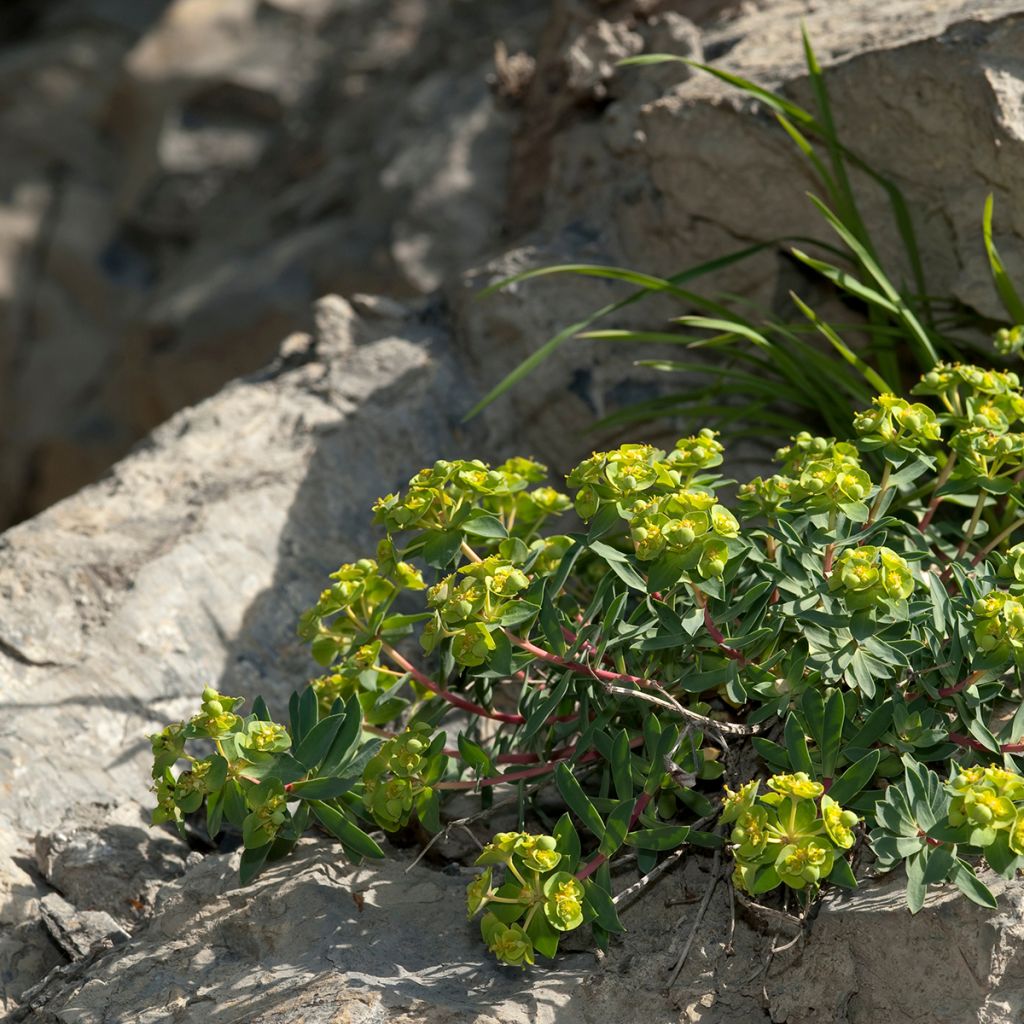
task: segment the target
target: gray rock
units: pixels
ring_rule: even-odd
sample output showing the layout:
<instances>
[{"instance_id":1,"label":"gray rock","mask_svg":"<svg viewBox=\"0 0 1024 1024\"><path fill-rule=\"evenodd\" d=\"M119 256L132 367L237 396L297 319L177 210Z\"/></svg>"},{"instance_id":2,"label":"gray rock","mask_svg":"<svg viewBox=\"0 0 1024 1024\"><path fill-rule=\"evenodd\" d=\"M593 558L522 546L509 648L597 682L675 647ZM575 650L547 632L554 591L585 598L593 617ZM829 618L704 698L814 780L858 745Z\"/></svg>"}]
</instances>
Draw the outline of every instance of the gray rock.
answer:
<instances>
[{"instance_id":1,"label":"gray rock","mask_svg":"<svg viewBox=\"0 0 1024 1024\"><path fill-rule=\"evenodd\" d=\"M108 913L101 911L80 911L57 893L50 893L41 900L40 914L43 925L58 947L72 960L86 956L103 943L116 945L128 938L128 934Z\"/></svg>"},{"instance_id":2,"label":"gray rock","mask_svg":"<svg viewBox=\"0 0 1024 1024\"><path fill-rule=\"evenodd\" d=\"M186 852L178 838L149 827L149 809L135 804L126 803L112 806L94 804L69 808L63 826L55 831L37 835L35 841L36 864L47 883L80 911L102 911L128 928L151 909L158 887L184 872Z\"/></svg>"},{"instance_id":3,"label":"gray rock","mask_svg":"<svg viewBox=\"0 0 1024 1024\"><path fill-rule=\"evenodd\" d=\"M1024 1002L1024 963L1020 946L1024 925L1024 884L985 878L1001 902L999 911L985 912L963 899L952 885L931 893L923 910L913 917L906 911L903 879L899 876L842 898L828 898L816 922L810 940L799 956L782 956L767 985L774 1020L795 1024L897 1024L917 1019L943 1024L976 1021L980 1024L1003 1024L1019 1015Z\"/></svg>"},{"instance_id":4,"label":"gray rock","mask_svg":"<svg viewBox=\"0 0 1024 1024\"><path fill-rule=\"evenodd\" d=\"M28 516L93 480L159 422L272 359L282 336L308 330L308 304L324 292L451 293L466 267L488 265L503 250L589 257L667 274L763 238L822 232L804 192L813 186L778 127L720 83L678 65L623 70L614 63L628 54L665 50L710 62L807 98L798 26L804 19L830 75L839 127L848 141L907 190L934 291L952 294L987 314L999 313L977 239L981 200L991 186L997 191L997 240L1013 272L1024 269L1022 231L1015 208L1020 140L1019 0L904 0L883 4L859 0L673 0L446 3L321 0L175 0L171 3L92 0L28 13L37 30L0 54L1 136L11 157L0 171L0 399L0 525ZM774 250L707 283L771 304L798 281ZM866 217L898 277L902 270L885 200L860 181ZM570 306L578 286L565 280L556 304ZM645 326L659 323L663 309L651 307ZM489 339L472 342L482 356Z\"/></svg>"}]
</instances>

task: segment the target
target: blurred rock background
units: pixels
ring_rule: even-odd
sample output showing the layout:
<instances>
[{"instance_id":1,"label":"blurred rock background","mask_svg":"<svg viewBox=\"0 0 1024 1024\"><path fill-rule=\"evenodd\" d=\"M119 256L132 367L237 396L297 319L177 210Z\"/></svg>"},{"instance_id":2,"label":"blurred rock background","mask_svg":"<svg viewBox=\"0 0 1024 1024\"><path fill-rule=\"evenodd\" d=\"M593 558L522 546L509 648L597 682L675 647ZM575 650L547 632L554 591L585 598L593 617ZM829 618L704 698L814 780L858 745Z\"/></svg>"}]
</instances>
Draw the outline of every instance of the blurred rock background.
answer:
<instances>
[{"instance_id":1,"label":"blurred rock background","mask_svg":"<svg viewBox=\"0 0 1024 1024\"><path fill-rule=\"evenodd\" d=\"M146 831L150 732L189 713L205 683L279 705L313 669L293 626L331 569L370 551L369 503L439 456L533 454L562 469L596 443L593 418L658 386L630 364L637 351L574 346L467 426L462 415L498 379L559 328L624 293L600 279L542 279L477 302L480 288L513 271L561 261L612 263L667 274L759 241L823 234L805 166L764 107L681 65L617 71L619 58L658 50L703 59L808 101L799 26L805 22L827 73L841 136L904 190L919 234L931 290L998 317L979 230L983 197L995 192L997 243L1013 275L1024 280L1024 0L403 0L6 0L0 21L0 528L28 518L0 536L0 1009L32 1022L310 1020L337 1009L358 1020L469 1022L610 1020L718 1024L901 1024L908 1019L999 1024L1024 1001L1019 935L1024 892L1015 884L1006 916L940 905L912 920L890 896L832 907L802 968L770 986L718 984L717 965L694 958L671 999L660 984L680 934L675 910L644 917L598 968L578 960L530 992L507 973L482 971L459 906L439 917L433 904L457 881L422 868L378 877L380 917L351 900L352 879L314 863L295 883L293 907L322 923L346 906L354 922L276 951L277 920L256 932L221 857L200 858L160 831ZM815 286L776 244L707 284L777 307L793 286L816 303ZM885 194L863 178L854 182L884 264L899 279L899 248ZM433 945L407 924L419 915L440 922L453 963L439 970ZM958 951L956 971L913 972L925 943ZM734 942L724 886L712 911L712 951ZM764 938L740 921L733 969L745 974ZM386 956L350 966L353 928ZM666 882L682 893L705 884L697 860ZM653 304L630 310L649 327L681 309ZM225 928L208 931L212 895L224 894ZM263 1011L268 972L280 981L280 1008Z\"/></svg>"},{"instance_id":2,"label":"blurred rock background","mask_svg":"<svg viewBox=\"0 0 1024 1024\"><path fill-rule=\"evenodd\" d=\"M980 66L945 44L843 75L851 56L933 38L959 18L991 19L1019 8L1014 2L896 0L884 5L851 0L23 0L7 0L0 19L0 528L26 518L97 477L157 423L269 360L283 336L308 326L310 302L322 294L376 292L407 298L441 289L455 306L467 297L461 273L476 265L489 274L554 258L588 258L668 272L758 238L818 229L801 193L809 184L765 118L738 117L734 100L708 78L690 79L682 66L615 73L616 59L659 49L714 60L773 84L801 78L798 21L805 18L826 61L844 61L834 80L844 129L883 169L911 183L940 288L962 279L966 253L977 249L978 210L986 188L1011 188L1021 163L990 137L1000 118L1015 152L1024 128L1012 47ZM477 358L493 359L493 379L510 363L501 353L507 323L496 307L465 312ZM742 290L772 297L795 273L772 255L743 270ZM517 331L542 330L535 309ZM474 333L498 327L490 345Z\"/></svg>"}]
</instances>

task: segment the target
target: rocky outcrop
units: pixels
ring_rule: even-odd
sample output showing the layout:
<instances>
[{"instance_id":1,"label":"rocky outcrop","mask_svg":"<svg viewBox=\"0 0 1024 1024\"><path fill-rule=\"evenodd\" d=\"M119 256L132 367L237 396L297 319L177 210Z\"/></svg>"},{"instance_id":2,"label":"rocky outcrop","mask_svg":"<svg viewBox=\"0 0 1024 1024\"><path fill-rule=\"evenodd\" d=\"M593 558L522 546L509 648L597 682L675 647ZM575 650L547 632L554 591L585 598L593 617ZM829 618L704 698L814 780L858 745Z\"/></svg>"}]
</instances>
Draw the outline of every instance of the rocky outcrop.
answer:
<instances>
[{"instance_id":1,"label":"rocky outcrop","mask_svg":"<svg viewBox=\"0 0 1024 1024\"><path fill-rule=\"evenodd\" d=\"M84 960L52 972L11 1015L12 1022L97 1024L112 1020L204 1024L350 1021L365 1024L384 1020L409 1024L592 1024L596 1021L724 1024L897 1024L919 1019L940 1024L1005 1024L1024 1000L1019 938L1024 892L1020 883L1002 887L1003 912L985 912L956 896L938 895L914 918L905 909L902 881L870 885L850 900L827 900L805 942L791 924L746 916L733 920L725 884L716 888L681 976L671 987L666 984L712 877L710 858L696 854L622 915L628 932L603 955L588 949L585 936L575 936L554 966L523 971L499 967L483 958L477 927L464 919L464 892L469 872L455 866L438 873L397 855L383 864L357 868L338 860L335 848L312 839L287 863L267 870L249 889L236 888L237 856L207 856L161 889L153 916L126 942L98 943Z\"/></svg>"},{"instance_id":2,"label":"rocky outcrop","mask_svg":"<svg viewBox=\"0 0 1024 1024\"><path fill-rule=\"evenodd\" d=\"M432 3L416 0L52 0L20 8L0 46L0 138L7 153L0 179L0 525L30 515L94 478L155 425L271 359L281 336L306 328L309 303L324 292L380 291L407 297L441 288L458 293L460 272L513 248L516 260L586 259L670 272L759 239L821 232L803 193L812 184L774 123L712 80L681 67L617 70L616 60L641 52L665 51L705 59L803 95L799 30L803 19L832 73L838 122L844 137L907 188L937 291L949 291L990 313L993 307L978 241L979 200L990 187L999 192L1004 248L1015 266L1019 247L1011 202L1020 145L1017 0L958 0L954 3L775 0L556 0ZM796 271L774 252L715 283L769 301L794 284ZM864 188L870 219L885 234L884 200Z\"/></svg>"},{"instance_id":3,"label":"rocky outcrop","mask_svg":"<svg viewBox=\"0 0 1024 1024\"><path fill-rule=\"evenodd\" d=\"M252 891L235 890L228 857L200 857L164 834L144 832L149 732L187 713L204 684L279 703L312 669L292 627L331 569L369 550L368 505L437 456L533 454L560 468L601 440L584 430L594 417L651 392L651 379L629 369L635 352L566 349L540 373L468 425L462 415L495 380L565 322L623 293L606 282L531 282L480 303L476 291L503 274L553 260L627 263L667 272L755 239L816 232L793 151L760 109L686 69L616 70L620 56L662 48L712 59L804 95L796 24L803 15L830 70L841 131L907 189L936 287L990 312L976 225L982 195L992 186L1009 196L1019 173L1022 3L675 4L515 5L515 26L502 5L439 5L322 0L42 5L30 13L50 34L0 51L0 79L19 82L19 101L0 111L0 132L24 140L4 176L0 240L1 357L6 360L5 495L17 495L31 465L39 504L107 462L154 423L272 356L268 367L173 415L103 479L0 537L0 979L5 1006L39 1021L180 1020L498 1020L905 1021L997 1020L1024 1001L1015 952L1020 893L1007 889L1003 914L988 915L944 897L911 920L888 887L823 909L810 940L766 960L775 924L740 919L733 934L722 886L679 985L665 996L664 981L709 875L699 856L628 913L629 936L602 961L581 952L528 979L487 967L461 912L461 875L390 866L373 875L339 866L334 850L311 844L297 870L275 869ZM717 283L770 302L796 271L771 251ZM965 966L907 987L916 948L958 948ZM999 245L1013 268L1020 251L1018 210L1002 201ZM311 295L386 285L405 300L330 296L308 309ZM881 199L865 188L865 209L891 254ZM488 90L493 38L506 42ZM453 963L437 967L438 926ZM357 160L370 136L392 142ZM938 74L943 88L917 91Z\"/></svg>"}]
</instances>

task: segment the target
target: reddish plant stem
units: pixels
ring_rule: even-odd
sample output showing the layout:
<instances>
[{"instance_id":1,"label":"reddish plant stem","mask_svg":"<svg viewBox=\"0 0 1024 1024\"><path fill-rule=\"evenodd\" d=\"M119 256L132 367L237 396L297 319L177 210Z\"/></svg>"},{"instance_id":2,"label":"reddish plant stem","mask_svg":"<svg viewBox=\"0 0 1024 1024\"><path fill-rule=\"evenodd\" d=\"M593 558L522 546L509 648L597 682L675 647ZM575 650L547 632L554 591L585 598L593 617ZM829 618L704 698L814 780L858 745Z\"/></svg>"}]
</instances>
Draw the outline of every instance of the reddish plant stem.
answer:
<instances>
[{"instance_id":1,"label":"reddish plant stem","mask_svg":"<svg viewBox=\"0 0 1024 1024\"><path fill-rule=\"evenodd\" d=\"M492 786L537 776L552 771L571 756L575 751L575 745L553 752L553 759L541 765L537 765L519 772L509 773L474 781L469 780L436 783L433 788L443 790L471 790L479 787ZM598 751L590 751L580 759L579 764L585 764L600 758ZM645 739L641 736L633 739L630 743L631 748L643 743Z\"/></svg>"},{"instance_id":2,"label":"reddish plant stem","mask_svg":"<svg viewBox=\"0 0 1024 1024\"><path fill-rule=\"evenodd\" d=\"M541 760L541 755L527 751L528 752L508 753L500 754L493 758L495 764L533 764ZM375 735L388 739L395 738L402 734L393 731L364 725L365 730ZM562 759L570 756L575 752L576 744L555 749L550 755L552 759ZM461 759L463 754L457 748L445 747L442 752L450 757ZM286 790L290 787L286 786Z\"/></svg>"},{"instance_id":3,"label":"reddish plant stem","mask_svg":"<svg viewBox=\"0 0 1024 1024\"><path fill-rule=\"evenodd\" d=\"M524 769L520 771L473 781L473 780L441 782L434 784L433 788L439 790L471 790L481 787L487 787L534 777L552 771L564 758L554 761Z\"/></svg>"},{"instance_id":4,"label":"reddish plant stem","mask_svg":"<svg viewBox=\"0 0 1024 1024\"><path fill-rule=\"evenodd\" d=\"M926 843L931 846L940 846L944 845L941 841L928 837L924 831L919 829L918 832L918 837L925 839Z\"/></svg>"},{"instance_id":5,"label":"reddish plant stem","mask_svg":"<svg viewBox=\"0 0 1024 1024\"><path fill-rule=\"evenodd\" d=\"M823 574L826 579L831 575L834 561L835 547L834 543L826 546L823 564Z\"/></svg>"},{"instance_id":6,"label":"reddish plant stem","mask_svg":"<svg viewBox=\"0 0 1024 1024\"><path fill-rule=\"evenodd\" d=\"M951 696L965 689L971 685L985 674L981 671L976 671L971 673L962 681L952 686L940 689L937 694L938 698L943 698ZM922 691L916 691L905 694L905 698L909 701L924 695Z\"/></svg>"},{"instance_id":7,"label":"reddish plant stem","mask_svg":"<svg viewBox=\"0 0 1024 1024\"><path fill-rule=\"evenodd\" d=\"M382 648L394 662L423 686L452 705L486 718L511 724L525 724L525 718L520 715L493 711L442 688L424 673L419 670L388 644L383 644Z\"/></svg>"},{"instance_id":8,"label":"reddish plant stem","mask_svg":"<svg viewBox=\"0 0 1024 1024\"><path fill-rule=\"evenodd\" d=\"M991 752L988 747L976 740L958 733L950 732L948 736L949 741L954 743L959 746L984 752ZM1000 744L1000 752L1005 753L1017 753L1024 752L1024 740L1019 742Z\"/></svg>"},{"instance_id":9,"label":"reddish plant stem","mask_svg":"<svg viewBox=\"0 0 1024 1024\"><path fill-rule=\"evenodd\" d=\"M575 874L578 880L583 881L597 870L608 858L604 853L598 853L582 868ZM643 811L649 803L651 798L649 794L642 792L637 799L627 828L627 833L632 830Z\"/></svg>"},{"instance_id":10,"label":"reddish plant stem","mask_svg":"<svg viewBox=\"0 0 1024 1024\"><path fill-rule=\"evenodd\" d=\"M661 687L657 681L589 666L582 663L571 661L554 654L518 636L506 629L506 634L512 643L534 655L537 659L568 670L594 677L601 681L612 682L629 682L646 689Z\"/></svg>"},{"instance_id":11,"label":"reddish plant stem","mask_svg":"<svg viewBox=\"0 0 1024 1024\"><path fill-rule=\"evenodd\" d=\"M707 607L707 602L700 588L694 587L693 592L698 605L702 609L704 626L709 635L723 653L729 658L738 662L744 668L748 663L746 657L739 651L729 646L726 642L725 637L714 622Z\"/></svg>"}]
</instances>

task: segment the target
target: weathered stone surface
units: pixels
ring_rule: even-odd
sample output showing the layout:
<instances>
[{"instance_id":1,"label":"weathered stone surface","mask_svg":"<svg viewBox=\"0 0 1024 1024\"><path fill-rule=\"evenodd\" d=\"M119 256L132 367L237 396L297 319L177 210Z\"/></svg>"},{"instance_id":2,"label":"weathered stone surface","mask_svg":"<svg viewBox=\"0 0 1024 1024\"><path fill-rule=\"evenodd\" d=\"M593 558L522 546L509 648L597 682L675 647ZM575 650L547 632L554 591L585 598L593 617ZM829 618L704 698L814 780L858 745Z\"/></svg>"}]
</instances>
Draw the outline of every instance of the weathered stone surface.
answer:
<instances>
[{"instance_id":1,"label":"weathered stone surface","mask_svg":"<svg viewBox=\"0 0 1024 1024\"><path fill-rule=\"evenodd\" d=\"M766 977L749 978L771 941L740 923L731 939L725 887L718 890L688 967L670 997L662 989L694 908L664 906L664 896L698 898L707 879L699 857L626 917L632 933L600 965L578 953L528 980L487 967L460 910L462 878L390 866L371 876L339 866L329 849L267 877L285 896L233 891L230 864L211 858L154 896L183 861L162 832L143 837L129 818L65 817L71 804L117 798L147 802L148 732L188 713L204 683L279 703L312 669L292 626L336 564L369 550L368 504L434 457L528 452L560 466L603 439L583 431L596 415L650 393L650 381L626 369L629 354L571 348L468 427L460 419L485 388L564 323L623 293L604 283L531 282L481 304L474 291L504 274L552 260L626 263L666 272L756 239L816 231L790 145L755 107L681 68L616 71L622 54L672 47L805 94L796 30L802 15L831 70L837 117L846 136L907 189L936 286L993 312L976 231L981 199L993 181L1002 189L999 243L1012 267L1022 254L1014 207L1020 140L1021 3L683 5L557 3L542 36L507 39L510 52L534 39L535 73L496 103L483 84L500 12L438 35L434 9L408 0L367 35L350 31L377 6L319 0L181 0L168 6L94 3L89 16L54 18L55 38L0 55L0 79L26 86L17 104L0 111L0 132L27 140L1 174L6 206L0 210L0 354L21 397L3 422L24 430L40 481L96 470L151 424L282 346L272 367L171 418L101 481L0 538L0 928L0 977L7 1008L49 968L63 964L28 1001L41 1020L183 1019L354 1020L777 1021L1007 1020L1024 1002L1015 948L1021 908L1016 886L1004 894L1006 911L991 916L944 897L911 920L887 888L823 909L808 949L779 954ZM157 915L116 952L71 940L59 920L101 913L130 927L134 899ZM717 283L771 301L793 273L773 252ZM328 287L369 288L384 282L407 295L442 284L444 300L326 299L307 315L308 298ZM906 984L920 948L964 951L951 977ZM866 192L865 209L887 256L894 246L880 198ZM368 169L353 157L376 128L387 138ZM124 167L90 134L111 123ZM323 120L323 106L347 97L353 120ZM499 243L509 250L459 279L457 272ZM350 895L354 877L376 900L360 914ZM407 76L379 90L381 69L398 65ZM437 968L438 922L453 965ZM514 31L537 32L539 4ZM335 45L354 63L337 76ZM55 114L45 132L33 103Z\"/></svg>"},{"instance_id":2,"label":"weathered stone surface","mask_svg":"<svg viewBox=\"0 0 1024 1024\"><path fill-rule=\"evenodd\" d=\"M492 97L487 80L499 38L513 53L528 44L544 19L544 2L432 4L419 0L229 0L93 0L40 5L26 24L32 35L0 51L0 138L8 155L0 174L0 400L6 411L0 433L0 525L35 512L93 479L157 423L271 359L281 336L303 327L311 300L331 290L424 292L470 263L500 239L505 167L515 115Z\"/></svg>"},{"instance_id":3,"label":"weathered stone surface","mask_svg":"<svg viewBox=\"0 0 1024 1024\"><path fill-rule=\"evenodd\" d=\"M86 956L102 944L120 945L129 935L110 915L103 911L80 911L57 893L49 893L40 902L40 914L43 925L55 943L68 958L73 960Z\"/></svg>"},{"instance_id":4,"label":"weathered stone surface","mask_svg":"<svg viewBox=\"0 0 1024 1024\"><path fill-rule=\"evenodd\" d=\"M1024 954L1020 940L1024 926L1024 885L986 878L1001 902L999 911L985 912L964 900L953 886L932 893L923 910L913 917L905 910L904 879L898 877L842 898L830 898L816 921L810 941L800 957L783 957L767 986L774 1021L796 1024L893 1024L919 1020L943 1024L976 1021L980 1024L1003 1024L1019 1017L1024 1004Z\"/></svg>"},{"instance_id":5,"label":"weathered stone surface","mask_svg":"<svg viewBox=\"0 0 1024 1024\"><path fill-rule=\"evenodd\" d=\"M308 304L325 291L409 294L457 286L457 275L505 248L603 260L668 273L758 239L822 232L804 191L813 186L777 125L720 83L679 66L622 70L614 66L623 55L664 50L712 62L805 97L799 23L804 20L830 73L838 124L845 139L906 188L935 291L950 291L988 314L996 311L977 232L981 199L991 187L997 192L999 242L1013 269L1024 266L1022 230L1012 202L1020 163L1019 0L764 2L665 0L429 4L422 0L230 0L99 0L42 5L31 14L32 34L0 52L0 135L11 155L0 172L0 400L9 411L0 425L0 524L31 513L89 482L165 417L268 361L283 336L304 328ZM791 265L771 251L714 283L771 302L800 281ZM887 259L896 245L882 195L861 181L866 214Z\"/></svg>"},{"instance_id":6,"label":"weathered stone surface","mask_svg":"<svg viewBox=\"0 0 1024 1024\"><path fill-rule=\"evenodd\" d=\"M154 918L124 946L95 960L83 977L51 986L25 1007L33 1021L89 1024L129 1014L141 1024L165 1020L169 1009L180 1022L337 1020L485 1024L496 1021L541 1024L579 1024L599 1020L667 1022L683 1019L750 1024L765 1017L746 993L694 996L682 984L673 998L665 995L664 977L678 951L680 907L668 899L691 898L681 875L662 887L645 908L626 913L626 923L637 930L635 941L614 947L606 958L587 952L569 952L552 968L524 972L499 968L482 957L477 925L466 922L464 908L465 871L435 872L396 859L368 868L354 868L337 860L335 851L324 843L309 842L291 864L266 871L249 890L233 888L237 858L210 857L163 891ZM728 901L720 902L700 946L720 957ZM744 930L737 940L743 953L750 954L758 938ZM695 862L685 874L686 881L698 887L706 877ZM750 959L744 957L732 974L749 973Z\"/></svg>"},{"instance_id":7,"label":"weathered stone surface","mask_svg":"<svg viewBox=\"0 0 1024 1024\"><path fill-rule=\"evenodd\" d=\"M48 884L80 911L102 912L130 927L151 909L158 887L184 872L187 850L178 839L149 827L149 808L131 803L121 803L113 806L97 804L79 805L69 808L63 825L58 830L37 835L34 843L36 865Z\"/></svg>"},{"instance_id":8,"label":"weathered stone surface","mask_svg":"<svg viewBox=\"0 0 1024 1024\"><path fill-rule=\"evenodd\" d=\"M599 1021L722 1024L896 1024L918 1019L943 1024L1002 1024L1019 1014L1024 997L1019 937L1024 898L1020 883L999 886L1003 910L985 912L950 893L936 893L915 918L906 912L901 881L870 884L853 899L826 901L808 940L767 959L768 949L795 935L791 927L762 934L742 916L732 926L726 885L718 886L682 975L669 992L665 986L707 884L710 859L697 854L623 914L628 934L597 955L573 935L557 963L525 972L501 968L483 957L476 926L466 922L463 909L467 869L438 872L408 864L399 853L384 863L357 869L340 861L330 844L308 840L290 863L267 870L250 889L236 889L237 857L209 856L162 890L154 916L122 947L100 953L80 972L58 971L12 1017L47 1024L92 1024L114 1019L192 1022L392 1021L461 1024L528 1021L532 1024L588 1024Z\"/></svg>"}]
</instances>

